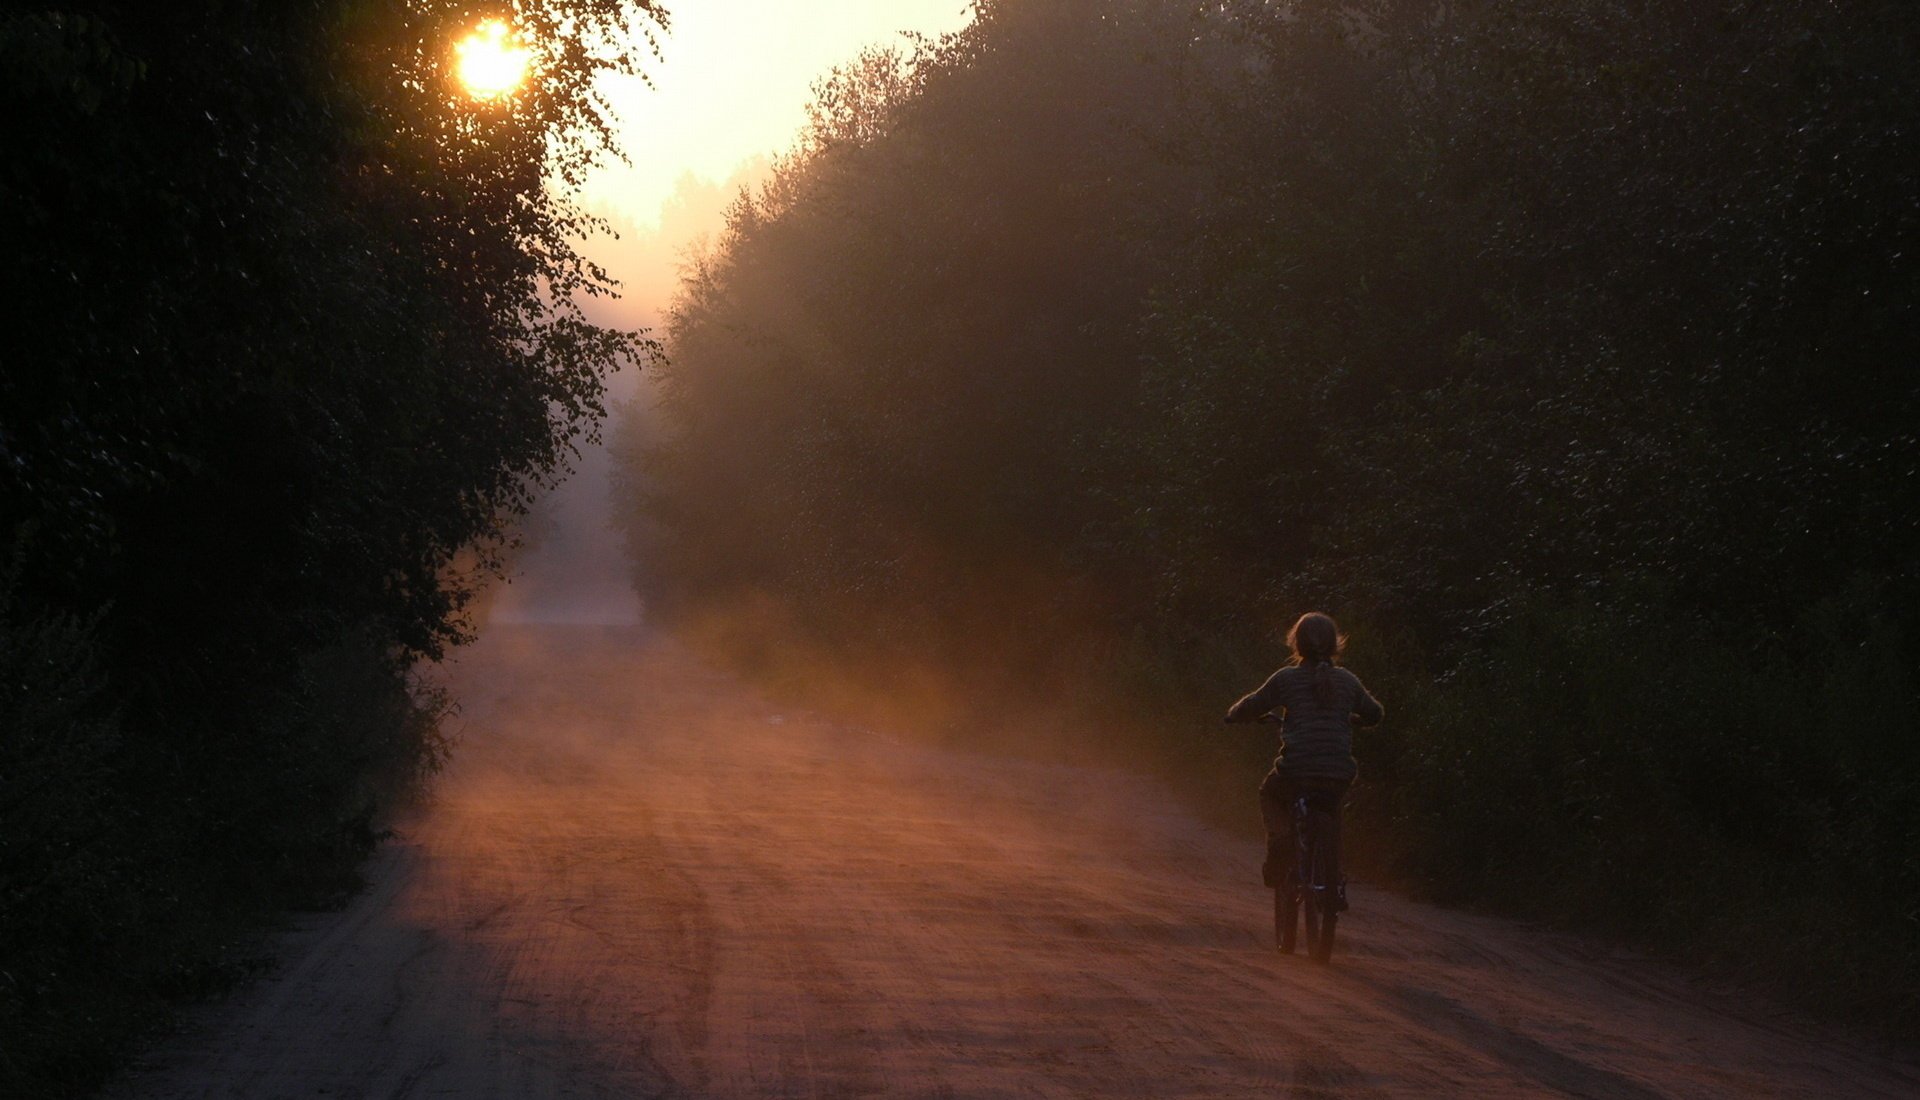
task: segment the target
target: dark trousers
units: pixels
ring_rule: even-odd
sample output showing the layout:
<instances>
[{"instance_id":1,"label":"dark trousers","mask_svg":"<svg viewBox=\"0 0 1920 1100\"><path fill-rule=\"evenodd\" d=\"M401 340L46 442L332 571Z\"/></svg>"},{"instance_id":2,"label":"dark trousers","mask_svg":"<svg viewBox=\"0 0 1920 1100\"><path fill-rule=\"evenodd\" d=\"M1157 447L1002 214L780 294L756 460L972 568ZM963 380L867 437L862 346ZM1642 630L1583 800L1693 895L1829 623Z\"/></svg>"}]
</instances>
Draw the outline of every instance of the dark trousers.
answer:
<instances>
[{"instance_id":1,"label":"dark trousers","mask_svg":"<svg viewBox=\"0 0 1920 1100\"><path fill-rule=\"evenodd\" d=\"M1327 812L1332 822L1332 836L1335 864L1330 870L1330 882L1341 883L1343 855L1340 844L1342 812L1345 797L1352 780L1284 775L1276 770L1268 773L1260 788L1260 805L1269 840L1269 852L1282 857L1285 866L1290 868L1295 850L1292 805L1302 795L1307 796L1310 808Z\"/></svg>"}]
</instances>

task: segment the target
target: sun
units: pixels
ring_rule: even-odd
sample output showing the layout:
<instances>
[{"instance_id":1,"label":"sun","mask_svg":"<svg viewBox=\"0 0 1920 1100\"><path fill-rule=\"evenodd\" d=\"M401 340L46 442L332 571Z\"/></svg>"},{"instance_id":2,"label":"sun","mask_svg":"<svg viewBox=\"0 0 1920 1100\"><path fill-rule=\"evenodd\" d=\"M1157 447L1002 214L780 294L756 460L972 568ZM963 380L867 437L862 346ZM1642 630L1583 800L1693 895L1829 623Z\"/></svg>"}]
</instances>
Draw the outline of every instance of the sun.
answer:
<instances>
[{"instance_id":1,"label":"sun","mask_svg":"<svg viewBox=\"0 0 1920 1100\"><path fill-rule=\"evenodd\" d=\"M493 100L509 95L524 82L531 63L531 50L520 44L504 21L488 20L477 25L472 33L456 44L457 72L469 95L478 100Z\"/></svg>"}]
</instances>

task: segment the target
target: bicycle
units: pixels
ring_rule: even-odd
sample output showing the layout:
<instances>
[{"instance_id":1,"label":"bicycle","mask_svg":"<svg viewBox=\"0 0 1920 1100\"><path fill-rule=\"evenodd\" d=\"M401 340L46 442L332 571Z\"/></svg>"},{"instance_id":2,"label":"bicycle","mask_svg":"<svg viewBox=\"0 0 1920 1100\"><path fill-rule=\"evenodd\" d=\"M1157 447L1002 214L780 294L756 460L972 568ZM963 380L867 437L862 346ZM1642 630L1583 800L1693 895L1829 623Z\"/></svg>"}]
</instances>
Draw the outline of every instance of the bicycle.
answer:
<instances>
[{"instance_id":1,"label":"bicycle","mask_svg":"<svg viewBox=\"0 0 1920 1100\"><path fill-rule=\"evenodd\" d=\"M1322 964L1330 960L1340 908L1341 883L1331 881L1330 869L1337 865L1332 816L1326 809L1312 805L1313 795L1303 793L1295 798L1292 808L1294 828L1294 863L1288 874L1274 889L1274 910L1277 947L1284 954L1296 951L1298 928L1304 924L1309 957Z\"/></svg>"},{"instance_id":2,"label":"bicycle","mask_svg":"<svg viewBox=\"0 0 1920 1100\"><path fill-rule=\"evenodd\" d=\"M1292 802L1294 857L1288 874L1274 888L1274 913L1276 945L1280 952L1291 955L1297 949L1299 928L1304 924L1309 957L1320 963L1329 962L1340 912L1344 907L1344 881L1331 881L1330 869L1339 865L1332 814L1339 808L1313 804L1318 800L1340 796L1318 791L1302 791ZM1279 723L1279 717L1270 713L1257 718L1257 724L1268 725Z\"/></svg>"}]
</instances>

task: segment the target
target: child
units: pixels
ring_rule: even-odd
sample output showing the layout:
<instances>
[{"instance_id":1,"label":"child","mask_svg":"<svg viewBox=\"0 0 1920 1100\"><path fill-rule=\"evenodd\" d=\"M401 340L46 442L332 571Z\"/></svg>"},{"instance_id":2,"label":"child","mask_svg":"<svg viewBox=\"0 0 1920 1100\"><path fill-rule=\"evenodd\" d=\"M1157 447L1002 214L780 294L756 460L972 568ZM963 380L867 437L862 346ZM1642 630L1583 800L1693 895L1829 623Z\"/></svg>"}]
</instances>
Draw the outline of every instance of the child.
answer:
<instances>
[{"instance_id":1,"label":"child","mask_svg":"<svg viewBox=\"0 0 1920 1100\"><path fill-rule=\"evenodd\" d=\"M1347 790L1358 771L1351 750L1353 726L1372 726L1382 721L1384 710L1354 674L1336 664L1346 640L1331 617L1315 611L1301 616L1286 636L1293 658L1258 689L1235 703L1227 713L1226 722L1253 722L1272 712L1281 713L1280 753L1260 788L1260 805L1269 840L1262 880L1270 887L1282 885L1290 865L1293 840L1291 806L1302 795L1331 815L1336 866L1330 869L1332 881L1341 884L1339 908L1346 909L1344 884L1338 863L1341 810Z\"/></svg>"}]
</instances>

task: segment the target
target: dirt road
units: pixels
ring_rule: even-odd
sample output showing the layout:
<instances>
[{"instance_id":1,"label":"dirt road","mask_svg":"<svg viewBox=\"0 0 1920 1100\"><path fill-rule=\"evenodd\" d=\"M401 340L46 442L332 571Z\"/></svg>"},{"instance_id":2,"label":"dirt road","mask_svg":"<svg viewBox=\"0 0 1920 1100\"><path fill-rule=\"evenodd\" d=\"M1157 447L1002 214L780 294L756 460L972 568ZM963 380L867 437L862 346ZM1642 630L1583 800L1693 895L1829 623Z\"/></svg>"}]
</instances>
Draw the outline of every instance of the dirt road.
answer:
<instances>
[{"instance_id":1,"label":"dirt road","mask_svg":"<svg viewBox=\"0 0 1920 1100\"><path fill-rule=\"evenodd\" d=\"M313 919L285 938L283 971L214 1009L115 1094L130 1097L847 1097L1884 1096L1920 1096L1920 1068L1786 1018L1709 999L1651 964L1616 957L1583 941L1412 904L1360 887L1332 968L1271 953L1254 843L1203 827L1150 783L1079 769L988 759L918 746L780 709L665 643L618 628L520 627L493 631L450 672L464 709L465 745L434 806L377 860L373 887L345 912Z\"/></svg>"}]
</instances>

